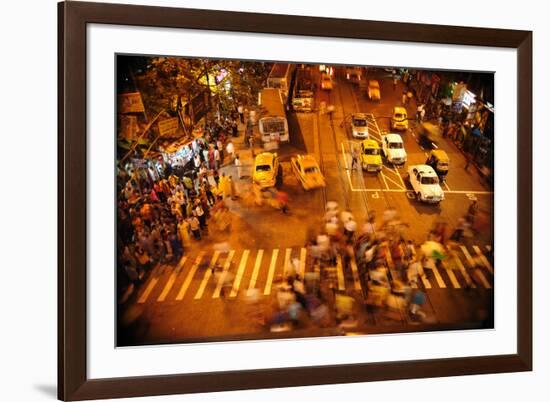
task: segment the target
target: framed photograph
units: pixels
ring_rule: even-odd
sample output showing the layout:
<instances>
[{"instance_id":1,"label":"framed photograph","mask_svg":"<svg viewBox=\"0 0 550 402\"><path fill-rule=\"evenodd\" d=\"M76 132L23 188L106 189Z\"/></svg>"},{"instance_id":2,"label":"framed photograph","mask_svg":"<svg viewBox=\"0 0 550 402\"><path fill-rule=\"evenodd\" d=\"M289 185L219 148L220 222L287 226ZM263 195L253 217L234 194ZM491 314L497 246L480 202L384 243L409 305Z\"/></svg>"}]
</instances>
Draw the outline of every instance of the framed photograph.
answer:
<instances>
[{"instance_id":1,"label":"framed photograph","mask_svg":"<svg viewBox=\"0 0 550 402\"><path fill-rule=\"evenodd\" d=\"M66 2L58 4L59 34L58 304L59 346L58 397L63 401L524 371L532 370L532 32L525 31L110 4Z\"/></svg>"}]
</instances>

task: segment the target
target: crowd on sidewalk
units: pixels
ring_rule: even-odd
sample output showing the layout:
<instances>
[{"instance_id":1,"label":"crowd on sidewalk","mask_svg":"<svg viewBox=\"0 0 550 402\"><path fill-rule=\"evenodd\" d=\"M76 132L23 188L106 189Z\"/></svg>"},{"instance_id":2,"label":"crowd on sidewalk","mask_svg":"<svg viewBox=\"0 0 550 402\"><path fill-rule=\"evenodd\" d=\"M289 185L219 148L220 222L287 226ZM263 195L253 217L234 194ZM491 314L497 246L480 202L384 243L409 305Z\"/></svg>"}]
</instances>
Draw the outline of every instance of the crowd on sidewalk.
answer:
<instances>
[{"instance_id":1,"label":"crowd on sidewalk","mask_svg":"<svg viewBox=\"0 0 550 402\"><path fill-rule=\"evenodd\" d=\"M222 167L237 165L237 174L241 177L239 158L232 139L238 135L238 124L235 118L221 121L216 121L204 127L204 134L200 141L194 141L192 159L187 163L190 167L184 171L166 163L164 170L157 178L147 175L130 174L125 169L119 169L117 184L118 195L117 204L118 287L121 292L133 285L142 281L148 271L158 263L169 263L179 260L193 241L198 242L211 230L212 223L220 230L227 230L230 226L231 218L225 200L237 198L237 194L234 177L221 171Z\"/></svg>"}]
</instances>

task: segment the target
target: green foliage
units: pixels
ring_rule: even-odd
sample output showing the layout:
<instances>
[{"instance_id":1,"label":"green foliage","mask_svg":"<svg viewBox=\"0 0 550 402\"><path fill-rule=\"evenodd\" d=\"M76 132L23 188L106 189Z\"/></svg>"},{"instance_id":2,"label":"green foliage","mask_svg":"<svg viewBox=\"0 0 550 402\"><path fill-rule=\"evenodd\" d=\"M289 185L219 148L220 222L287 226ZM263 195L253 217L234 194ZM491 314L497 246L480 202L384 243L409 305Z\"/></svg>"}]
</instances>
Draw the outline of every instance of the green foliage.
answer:
<instances>
[{"instance_id":1,"label":"green foliage","mask_svg":"<svg viewBox=\"0 0 550 402\"><path fill-rule=\"evenodd\" d=\"M223 113L233 110L239 102L248 105L256 104L258 93L265 85L270 67L260 62L237 61L227 60L192 59L168 57L157 57L148 59L148 67L142 74L136 75L136 83L142 94L143 101L148 113L153 114L157 113L164 109L171 110L174 99L181 96L184 100L188 100L207 89L211 92L211 112L213 113L219 109ZM219 81L215 78L224 76Z\"/></svg>"}]
</instances>

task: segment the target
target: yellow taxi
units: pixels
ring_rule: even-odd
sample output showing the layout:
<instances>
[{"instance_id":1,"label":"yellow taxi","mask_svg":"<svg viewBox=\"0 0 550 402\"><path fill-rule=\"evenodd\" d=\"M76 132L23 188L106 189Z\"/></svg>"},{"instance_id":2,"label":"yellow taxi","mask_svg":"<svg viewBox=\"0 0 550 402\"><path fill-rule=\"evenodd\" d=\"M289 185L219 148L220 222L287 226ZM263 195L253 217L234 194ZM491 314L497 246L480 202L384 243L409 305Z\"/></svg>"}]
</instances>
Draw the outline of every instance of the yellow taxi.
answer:
<instances>
[{"instance_id":1,"label":"yellow taxi","mask_svg":"<svg viewBox=\"0 0 550 402\"><path fill-rule=\"evenodd\" d=\"M382 160L380 147L377 141L371 139L367 139L362 142L360 148L361 153L360 157L362 169L368 172L377 172L381 171L382 167Z\"/></svg>"},{"instance_id":2,"label":"yellow taxi","mask_svg":"<svg viewBox=\"0 0 550 402\"><path fill-rule=\"evenodd\" d=\"M277 178L279 174L280 166L278 157L276 153L266 152L256 155L253 172L253 182L263 189L276 186Z\"/></svg>"},{"instance_id":3,"label":"yellow taxi","mask_svg":"<svg viewBox=\"0 0 550 402\"><path fill-rule=\"evenodd\" d=\"M407 110L403 107L397 106L393 108L391 120L391 130L408 130L408 121Z\"/></svg>"},{"instance_id":4,"label":"yellow taxi","mask_svg":"<svg viewBox=\"0 0 550 402\"><path fill-rule=\"evenodd\" d=\"M305 190L308 190L321 187L325 187L326 184L323 175L320 170L317 162L312 155L299 155L291 158L291 168Z\"/></svg>"}]
</instances>

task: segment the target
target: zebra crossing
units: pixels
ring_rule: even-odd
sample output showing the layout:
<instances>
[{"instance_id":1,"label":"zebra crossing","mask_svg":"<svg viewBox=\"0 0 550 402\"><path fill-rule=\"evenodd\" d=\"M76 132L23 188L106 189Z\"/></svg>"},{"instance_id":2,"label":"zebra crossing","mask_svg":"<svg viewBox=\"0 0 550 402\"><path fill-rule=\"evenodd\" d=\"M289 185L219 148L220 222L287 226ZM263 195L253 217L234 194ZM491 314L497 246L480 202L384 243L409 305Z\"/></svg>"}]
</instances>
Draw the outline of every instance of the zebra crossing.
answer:
<instances>
[{"instance_id":1,"label":"zebra crossing","mask_svg":"<svg viewBox=\"0 0 550 402\"><path fill-rule=\"evenodd\" d=\"M235 298L251 289L257 288L265 295L270 295L276 286L278 280L284 277L295 258L300 262L297 271L302 277L311 269L307 263L308 253L306 247L291 248L229 250L228 252L214 251L210 254L202 251L194 255L185 255L176 263L168 265L158 264L153 268L145 282L140 288L134 301L138 304L179 302L189 300L197 301L205 298L218 299L222 297ZM489 246L470 246L457 245L448 247L447 256L440 266L425 267L425 275L415 287L427 289L462 289L467 287L491 289L493 285L494 268L488 258L481 250L485 249L490 250ZM363 287L356 258L352 258L348 267L339 256L335 267L325 268L333 274L336 289L360 293ZM222 289L230 278L229 292L222 295ZM222 267L220 274L212 272L215 266ZM394 265L388 252L388 266ZM392 277L398 277L398 273L392 270Z\"/></svg>"}]
</instances>

